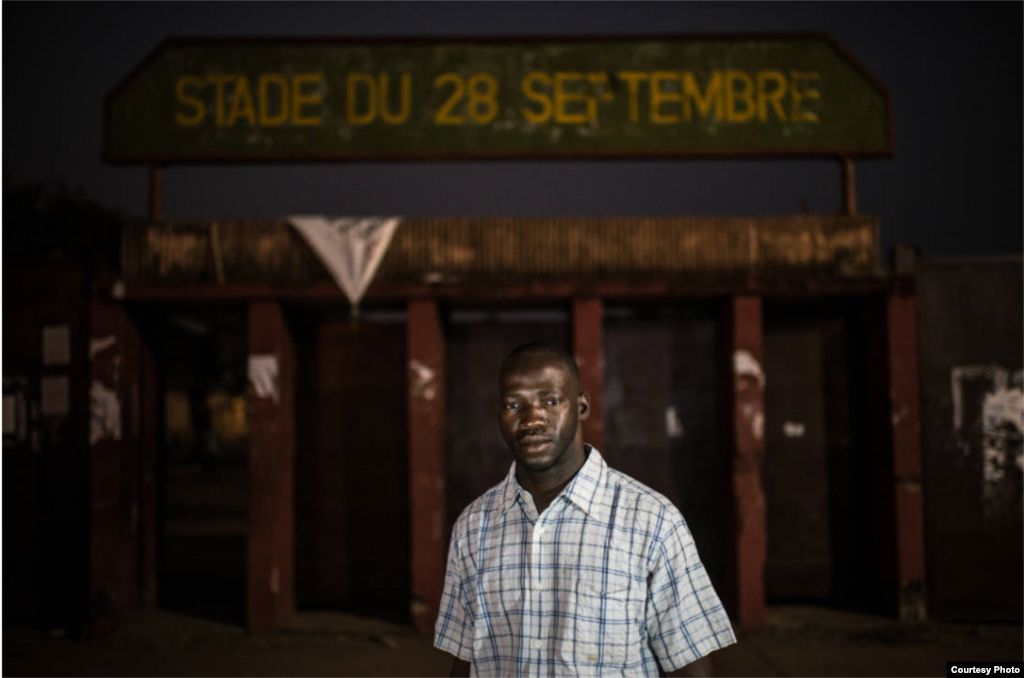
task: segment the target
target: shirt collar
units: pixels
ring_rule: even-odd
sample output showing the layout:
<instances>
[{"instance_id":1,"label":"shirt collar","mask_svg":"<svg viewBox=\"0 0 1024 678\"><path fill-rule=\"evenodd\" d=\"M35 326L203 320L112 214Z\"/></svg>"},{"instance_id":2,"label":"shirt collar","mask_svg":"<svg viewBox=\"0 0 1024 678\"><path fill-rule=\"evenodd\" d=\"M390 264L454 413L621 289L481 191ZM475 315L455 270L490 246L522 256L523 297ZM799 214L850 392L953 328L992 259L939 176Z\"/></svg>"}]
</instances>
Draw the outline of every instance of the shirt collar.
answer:
<instances>
[{"instance_id":1,"label":"shirt collar","mask_svg":"<svg viewBox=\"0 0 1024 678\"><path fill-rule=\"evenodd\" d=\"M607 464L596 448L584 444L587 455L586 461L570 482L562 491L559 496L564 496L579 508L589 514L594 511L604 487L607 475ZM516 477L516 465L514 461L503 483L500 512L503 516L521 497L523 490Z\"/></svg>"}]
</instances>

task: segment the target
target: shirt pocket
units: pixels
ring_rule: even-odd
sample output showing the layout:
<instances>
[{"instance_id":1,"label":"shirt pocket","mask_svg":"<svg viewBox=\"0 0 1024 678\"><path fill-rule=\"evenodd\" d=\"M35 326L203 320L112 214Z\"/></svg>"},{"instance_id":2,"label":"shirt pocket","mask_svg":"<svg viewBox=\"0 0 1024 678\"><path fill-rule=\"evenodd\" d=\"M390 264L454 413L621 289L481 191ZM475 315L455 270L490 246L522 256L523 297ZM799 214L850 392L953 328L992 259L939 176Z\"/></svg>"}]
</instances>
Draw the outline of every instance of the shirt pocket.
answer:
<instances>
[{"instance_id":1,"label":"shirt pocket","mask_svg":"<svg viewBox=\"0 0 1024 678\"><path fill-rule=\"evenodd\" d=\"M634 602L636 587L629 575L618 571L604 572L580 572L573 590L573 633L561 640L558 653L561 660L576 667L596 667L607 668L622 667L629 663L635 641L637 622ZM589 672L584 668L583 673Z\"/></svg>"}]
</instances>

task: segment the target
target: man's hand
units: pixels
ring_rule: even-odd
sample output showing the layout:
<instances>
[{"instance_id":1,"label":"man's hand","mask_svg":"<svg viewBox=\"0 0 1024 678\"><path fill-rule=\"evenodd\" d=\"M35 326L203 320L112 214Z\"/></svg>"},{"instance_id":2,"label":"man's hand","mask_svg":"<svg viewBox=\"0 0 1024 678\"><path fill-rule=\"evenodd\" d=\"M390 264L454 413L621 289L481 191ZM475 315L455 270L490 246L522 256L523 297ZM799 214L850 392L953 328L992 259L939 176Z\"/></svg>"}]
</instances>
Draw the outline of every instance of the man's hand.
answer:
<instances>
[{"instance_id":1,"label":"man's hand","mask_svg":"<svg viewBox=\"0 0 1024 678\"><path fill-rule=\"evenodd\" d=\"M451 678L468 678L470 675L471 667L470 663L457 658L455 658L452 667L450 674Z\"/></svg>"},{"instance_id":2,"label":"man's hand","mask_svg":"<svg viewBox=\"0 0 1024 678\"><path fill-rule=\"evenodd\" d=\"M714 676L713 666L709 654L666 675L672 677L683 676L681 677L698 676Z\"/></svg>"}]
</instances>

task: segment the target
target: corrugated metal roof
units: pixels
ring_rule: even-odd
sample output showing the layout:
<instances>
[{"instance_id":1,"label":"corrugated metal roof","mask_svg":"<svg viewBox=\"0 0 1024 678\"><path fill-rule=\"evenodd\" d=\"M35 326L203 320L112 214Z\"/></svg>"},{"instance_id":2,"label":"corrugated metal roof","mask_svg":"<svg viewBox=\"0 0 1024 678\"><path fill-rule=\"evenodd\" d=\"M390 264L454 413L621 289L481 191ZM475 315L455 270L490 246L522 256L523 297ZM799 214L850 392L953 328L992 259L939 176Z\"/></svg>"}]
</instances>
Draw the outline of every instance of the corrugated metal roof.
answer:
<instances>
[{"instance_id":1,"label":"corrugated metal roof","mask_svg":"<svg viewBox=\"0 0 1024 678\"><path fill-rule=\"evenodd\" d=\"M502 284L543 279L670 278L746 282L798 277L828 280L876 276L879 272L877 219L871 215L834 215L743 218L698 218L526 219L510 218L402 219L376 277L381 283L470 282ZM122 272L126 283L264 282L294 284L328 279L327 271L304 241L284 220L142 224L126 227L122 248Z\"/></svg>"}]
</instances>

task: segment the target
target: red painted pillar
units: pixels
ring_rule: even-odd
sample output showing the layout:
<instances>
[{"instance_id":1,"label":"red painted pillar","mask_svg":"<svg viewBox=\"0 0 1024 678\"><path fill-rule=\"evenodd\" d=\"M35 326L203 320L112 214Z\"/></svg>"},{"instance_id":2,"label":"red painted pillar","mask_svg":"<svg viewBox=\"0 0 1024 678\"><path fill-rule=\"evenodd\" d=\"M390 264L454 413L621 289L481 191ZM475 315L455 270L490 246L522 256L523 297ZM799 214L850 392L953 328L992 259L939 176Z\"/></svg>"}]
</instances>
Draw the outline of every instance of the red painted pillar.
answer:
<instances>
[{"instance_id":1,"label":"red painted pillar","mask_svg":"<svg viewBox=\"0 0 1024 678\"><path fill-rule=\"evenodd\" d=\"M409 386L408 400L411 551L411 617L417 632L431 632L439 609L445 574L446 545L444 541L445 510L446 414L445 344L437 303L433 299L409 300L407 309L408 327L407 343Z\"/></svg>"},{"instance_id":2,"label":"red painted pillar","mask_svg":"<svg viewBox=\"0 0 1024 678\"><path fill-rule=\"evenodd\" d=\"M140 531L140 340L121 303L113 300L105 289L96 289L93 294L90 311L89 472L89 556L90 630L97 635L107 635L115 629L125 610L139 603Z\"/></svg>"},{"instance_id":3,"label":"red painted pillar","mask_svg":"<svg viewBox=\"0 0 1024 678\"><path fill-rule=\"evenodd\" d=\"M766 556L766 505L761 479L761 466L764 454L764 393L762 303L760 297L740 296L728 300L723 324L727 364L725 392L727 430L726 447L732 453L729 482L732 502L730 513L733 530L731 545L732 561L730 568L732 589L728 595L736 623L751 630L765 625L764 571Z\"/></svg>"},{"instance_id":4,"label":"red painted pillar","mask_svg":"<svg viewBox=\"0 0 1024 678\"><path fill-rule=\"evenodd\" d=\"M890 412L895 510L895 549L898 590L899 617L903 620L914 621L926 618L924 532L923 503L921 483L921 469L920 426L918 410L917 344L916 329L916 299L911 291L895 291L888 297L886 306L888 346Z\"/></svg>"},{"instance_id":5,"label":"red painted pillar","mask_svg":"<svg viewBox=\"0 0 1024 678\"><path fill-rule=\"evenodd\" d=\"M601 299L591 298L575 298L573 302L573 354L580 372L581 388L589 394L591 406L589 418L583 424L585 441L604 453L603 392L604 362L603 331L603 303Z\"/></svg>"},{"instance_id":6,"label":"red painted pillar","mask_svg":"<svg viewBox=\"0 0 1024 678\"><path fill-rule=\"evenodd\" d=\"M273 300L258 300L249 303L249 425L250 525L247 549L247 593L246 626L253 633L269 631L280 627L293 612L294 602L294 489L295 414L294 409L294 348L280 304Z\"/></svg>"},{"instance_id":7,"label":"red painted pillar","mask_svg":"<svg viewBox=\"0 0 1024 678\"><path fill-rule=\"evenodd\" d=\"M141 553L141 603L149 608L155 606L157 599L157 489L156 482L157 448L160 443L160 401L158 368L152 351L144 342L140 342L141 355L140 378L141 383L140 412L141 423L140 440L140 459L141 485L140 489L141 523L140 545Z\"/></svg>"}]
</instances>

